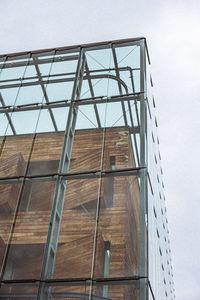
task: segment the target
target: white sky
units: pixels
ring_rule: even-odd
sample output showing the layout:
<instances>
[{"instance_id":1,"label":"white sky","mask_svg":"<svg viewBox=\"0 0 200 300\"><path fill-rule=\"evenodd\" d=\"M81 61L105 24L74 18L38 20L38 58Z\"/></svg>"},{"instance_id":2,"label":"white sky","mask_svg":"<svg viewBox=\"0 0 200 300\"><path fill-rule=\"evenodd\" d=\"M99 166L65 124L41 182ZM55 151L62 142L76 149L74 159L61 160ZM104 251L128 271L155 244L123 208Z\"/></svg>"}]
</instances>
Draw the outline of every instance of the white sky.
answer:
<instances>
[{"instance_id":1,"label":"white sky","mask_svg":"<svg viewBox=\"0 0 200 300\"><path fill-rule=\"evenodd\" d=\"M72 1L66 0L0 0L0 54L6 53L63 46L108 40L143 36L147 38L152 66L155 98L157 105L157 114L159 125L160 147L164 172L165 190L167 201L168 215L174 274L177 300L200 300L200 286L199 282L200 274L200 241L199 237L200 221L199 215L200 203L199 175L200 163L199 155L200 149L200 137L199 133L200 121L200 0L142 0L138 1L132 0L76 0Z\"/></svg>"}]
</instances>

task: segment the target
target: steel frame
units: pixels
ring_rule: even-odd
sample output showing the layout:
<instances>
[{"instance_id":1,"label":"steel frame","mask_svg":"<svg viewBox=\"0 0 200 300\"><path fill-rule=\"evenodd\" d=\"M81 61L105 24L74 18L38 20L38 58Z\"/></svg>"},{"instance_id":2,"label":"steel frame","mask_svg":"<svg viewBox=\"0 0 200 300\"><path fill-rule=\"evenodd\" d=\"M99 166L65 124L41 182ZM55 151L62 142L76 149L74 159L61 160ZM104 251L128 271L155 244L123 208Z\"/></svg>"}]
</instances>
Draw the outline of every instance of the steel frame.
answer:
<instances>
[{"instance_id":1,"label":"steel frame","mask_svg":"<svg viewBox=\"0 0 200 300\"><path fill-rule=\"evenodd\" d=\"M145 48L145 44L142 39L140 49L140 67L142 71L140 75L140 85L145 94L141 95L140 104L140 167L142 167L140 174L140 181L141 179L140 188L140 276L145 279L140 281L140 300L147 300L147 295L145 287L145 281L148 277L147 264L148 257L147 256L147 234L148 230L147 209L147 168L146 155L147 151L146 134L147 134L146 129L147 124L146 113L146 77L145 79L146 73Z\"/></svg>"},{"instance_id":2,"label":"steel frame","mask_svg":"<svg viewBox=\"0 0 200 300\"><path fill-rule=\"evenodd\" d=\"M21 78L17 78L22 82L15 84L10 83L0 87L1 88L9 88L27 86L39 84L42 89L44 97L46 103L34 103L26 105L10 106L6 106L2 96L0 100L2 107L0 107L0 113L4 113L12 130L13 134L17 134L9 114L14 112L23 111L47 109L49 111L55 132L58 130L52 110L52 108L65 107L69 107L68 119L64 139L60 163L58 173L49 175L44 175L33 177L25 175L21 177L0 179L0 184L20 182L24 183L27 180L56 180L56 185L46 245L43 260L42 270L37 298L38 300L49 299L50 295L50 286L45 286L46 280L52 278L56 254L66 186L68 179L89 178L96 178L110 176L127 176L140 175L140 272L138 276L140 284L140 300L146 300L147 294L145 286L148 273L146 261L147 257L147 245L146 241L147 227L146 219L147 213L147 179L146 156L147 151L146 136L146 110L145 59L146 43L144 38L108 42L90 45L75 46L67 48L59 48L55 51L68 51L76 49L79 50L79 55L69 55L62 60L78 60L76 73L67 73L64 75L75 75L74 77L61 79L50 79L56 75L41 76L39 68L39 64L61 61L59 57L38 59L36 54L41 54L40 51L31 52L36 55L29 61L28 65L35 65L37 76L30 78L25 77L22 79L39 79L34 82L23 83ZM110 102L121 102L122 110L125 126L128 126L127 117L127 113L129 113L131 124L130 130L133 135L136 148L136 155L140 167L128 170L116 170L104 172L100 170L81 174L71 174L68 172L70 162L78 110L78 106L93 104L96 118L99 130L102 127L97 107L98 103L107 103ZM115 46L131 45L135 43L140 46L140 81L140 93L135 93L133 73L131 68L120 68L118 65L115 50ZM89 70L85 55L84 50L105 48L106 47L111 47L115 68L111 69L97 70ZM66 100L50 102L44 85L58 82L74 81L72 96L70 100ZM91 80L105 78L116 80L118 84L119 95L109 98L104 96L100 97L95 97L94 91ZM120 78L120 71L129 70L133 93L129 94L127 86ZM84 99L80 99L81 92L81 88L83 80L87 80L89 86L91 97ZM15 54L8 55L11 63L7 63L6 67L8 68L27 65L26 61L12 63L12 58ZM135 101L136 114L139 126L135 126L130 105L131 100ZM107 73L93 75L94 72L105 72L110 70L115 71L116 76ZM137 148L136 133L140 133L140 149ZM68 296L64 293L60 293L60 295L52 295L60 298ZM108 298L92 296L97 300L106 299ZM126 111L124 103L127 101L128 107L128 112ZM140 117L137 108L138 102L140 106ZM122 85L127 93L125 95L122 91ZM22 297L22 294L18 296L15 293L14 297ZM30 294L28 297L36 297ZM74 297L71 293L70 297Z\"/></svg>"},{"instance_id":3,"label":"steel frame","mask_svg":"<svg viewBox=\"0 0 200 300\"><path fill-rule=\"evenodd\" d=\"M60 228L66 188L66 180L62 178L62 176L58 175L56 182L54 198L52 208L50 221L49 228L47 236L47 240L45 249L41 274L41 280L52 277L53 273L56 256L57 247L59 235ZM63 145L59 167L59 172L67 172L69 169L72 150L73 142L75 131L78 109L75 102L71 102L65 133ZM85 55L84 51L80 48L79 59L77 65L76 76L72 93L71 100L77 100L80 98L83 75L85 67ZM46 288L41 282L39 289L37 298L38 300L49 299L49 288Z\"/></svg>"}]
</instances>

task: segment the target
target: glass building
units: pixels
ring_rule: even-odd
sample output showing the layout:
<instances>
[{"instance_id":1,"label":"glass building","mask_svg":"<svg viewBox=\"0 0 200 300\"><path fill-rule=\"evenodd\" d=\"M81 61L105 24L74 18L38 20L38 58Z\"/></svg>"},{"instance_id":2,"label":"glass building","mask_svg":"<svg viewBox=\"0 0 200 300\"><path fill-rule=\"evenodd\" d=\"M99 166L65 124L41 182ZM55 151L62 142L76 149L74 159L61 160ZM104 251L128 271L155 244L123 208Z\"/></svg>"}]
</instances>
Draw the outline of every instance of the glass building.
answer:
<instances>
[{"instance_id":1,"label":"glass building","mask_svg":"<svg viewBox=\"0 0 200 300\"><path fill-rule=\"evenodd\" d=\"M87 299L102 300L111 299L162 300L175 298L166 212L159 143L150 69L150 63L145 38L113 41L5 55L0 55L0 267L0 299Z\"/></svg>"}]
</instances>

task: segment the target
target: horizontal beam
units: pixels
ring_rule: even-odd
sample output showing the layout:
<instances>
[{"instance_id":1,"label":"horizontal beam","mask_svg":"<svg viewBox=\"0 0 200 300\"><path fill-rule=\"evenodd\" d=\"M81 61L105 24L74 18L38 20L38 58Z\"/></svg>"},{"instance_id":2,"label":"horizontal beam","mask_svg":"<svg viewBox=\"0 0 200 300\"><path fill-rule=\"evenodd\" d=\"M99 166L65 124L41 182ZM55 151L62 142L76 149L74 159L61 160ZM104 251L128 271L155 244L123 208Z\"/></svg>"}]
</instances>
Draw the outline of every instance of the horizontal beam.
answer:
<instances>
[{"instance_id":1,"label":"horizontal beam","mask_svg":"<svg viewBox=\"0 0 200 300\"><path fill-rule=\"evenodd\" d=\"M100 170L96 170L88 172L72 173L60 173L44 174L33 176L25 176L27 177L21 176L5 177L0 178L0 184L8 184L19 183L24 181L31 181L29 180L36 181L40 181L38 182L45 181L56 181L57 177L59 176L66 180L73 180L82 179L87 178L85 179L104 177L114 177L133 176L137 176L139 175L141 170L146 168L139 167L141 168L129 168L114 170L110 170L101 172Z\"/></svg>"},{"instance_id":2,"label":"horizontal beam","mask_svg":"<svg viewBox=\"0 0 200 300\"><path fill-rule=\"evenodd\" d=\"M140 280L141 279L147 279L147 277L142 277L144 276L136 275L119 277L114 277L104 278L106 277L101 278L97 278L92 280L88 277L80 278L66 278L38 280L31 279L23 280L4 280L0 281L1 287L10 287L10 288L18 286L22 287L23 285L24 287L31 286L38 287L38 282L42 282L51 287L56 286L87 286L91 284L92 282L96 285L101 285L102 283L106 285L111 285L124 284L122 283L129 284L134 283L134 284Z\"/></svg>"},{"instance_id":3,"label":"horizontal beam","mask_svg":"<svg viewBox=\"0 0 200 300\"><path fill-rule=\"evenodd\" d=\"M143 40L145 40L145 37L139 37L135 38L131 38L118 40L113 40L101 42L92 43L75 45L62 47L52 48L42 49L30 51L26 51L22 52L5 54L0 55L0 58L4 58L6 56L12 57L30 54L30 53L35 54L41 54L41 55L46 52L49 52L53 50L58 51L74 51L80 48L91 48L89 47L96 48L104 48L109 47L110 49L110 44L118 44L118 46L127 44L125 45L128 45L126 46L136 44L140 45L140 41Z\"/></svg>"},{"instance_id":4,"label":"horizontal beam","mask_svg":"<svg viewBox=\"0 0 200 300\"><path fill-rule=\"evenodd\" d=\"M13 82L25 80L29 80L38 79L38 76L29 76L21 78L21 77L9 79L0 80L0 84L3 83L9 82ZM44 75L41 74L41 78L43 79L46 78L50 78L64 76L71 76L75 75L75 72L69 72L65 73L60 73ZM104 69L87 70L89 70L89 73L109 72L114 71L115 71L115 68L108 68ZM132 73L132 71L140 71L140 68L133 68L126 66L128 67L118 67L119 71L130 71L128 72Z\"/></svg>"},{"instance_id":5,"label":"horizontal beam","mask_svg":"<svg viewBox=\"0 0 200 300\"><path fill-rule=\"evenodd\" d=\"M119 95L113 96L108 98L103 96L97 97L86 98L78 100L73 100L71 101L67 100L63 100L53 101L48 103L44 103L36 102L34 103L15 106L6 106L0 107L0 114L3 113L19 112L26 111L38 110L43 109L56 108L69 107L71 102L75 101L77 106L89 105L94 104L98 104L109 103L126 101L135 100L139 101L140 99L140 95L143 94L142 91L141 93L137 93L125 94L118 96Z\"/></svg>"},{"instance_id":6,"label":"horizontal beam","mask_svg":"<svg viewBox=\"0 0 200 300\"><path fill-rule=\"evenodd\" d=\"M78 60L78 55L64 56L57 56L57 57L53 54L51 56L53 57L49 58L43 59L38 59L39 55L38 56L34 56L34 58L37 58L37 63L40 64L52 63L56 62L69 61L74 60ZM5 69L9 68L24 67L22 66L26 67L27 65L30 66L35 64L32 58L28 58L24 61L13 62L9 62L9 59L3 63L2 68Z\"/></svg>"},{"instance_id":7,"label":"horizontal beam","mask_svg":"<svg viewBox=\"0 0 200 300\"><path fill-rule=\"evenodd\" d=\"M1 85L0 88L1 89L15 88L19 87L41 85L41 83L45 85L45 84L49 84L67 82L73 82L75 81L75 77L70 77L72 78L64 78L56 79L48 80L50 79L40 81L40 80L29 82L24 82L12 84ZM83 80L94 79L102 79L106 78L115 80L121 83L121 84L125 89L126 93L128 93L128 88L123 80L119 79L115 76L110 74L100 74L96 75L88 75L83 77Z\"/></svg>"},{"instance_id":8,"label":"horizontal beam","mask_svg":"<svg viewBox=\"0 0 200 300\"><path fill-rule=\"evenodd\" d=\"M55 296L56 300L58 298L64 299L68 298L89 299L90 294L76 293L51 293L50 294L52 298L53 296L53 300ZM19 299L28 298L32 298L36 299L37 295L37 293L33 294L35 293L3 293L5 294L0 294L0 298L5 298L3 299L12 298L21 298ZM92 299L97 300L110 300L112 299L104 297L92 295Z\"/></svg>"}]
</instances>

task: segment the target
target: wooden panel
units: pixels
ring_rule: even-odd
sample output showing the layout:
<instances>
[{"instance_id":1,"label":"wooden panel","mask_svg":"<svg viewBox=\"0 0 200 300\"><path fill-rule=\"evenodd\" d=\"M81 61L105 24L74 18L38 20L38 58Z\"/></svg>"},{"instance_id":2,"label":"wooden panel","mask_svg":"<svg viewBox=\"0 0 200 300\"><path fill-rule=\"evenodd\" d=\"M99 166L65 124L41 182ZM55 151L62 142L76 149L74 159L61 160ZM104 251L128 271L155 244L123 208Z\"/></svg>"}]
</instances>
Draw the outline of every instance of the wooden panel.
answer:
<instances>
[{"instance_id":1,"label":"wooden panel","mask_svg":"<svg viewBox=\"0 0 200 300\"><path fill-rule=\"evenodd\" d=\"M18 196L20 189L20 184L0 184L0 217L2 213L3 214L8 213L13 213L15 210L17 204Z\"/></svg>"},{"instance_id":2,"label":"wooden panel","mask_svg":"<svg viewBox=\"0 0 200 300\"><path fill-rule=\"evenodd\" d=\"M5 248L6 248L6 245L2 238L0 236L0 266L1 266L3 261Z\"/></svg>"},{"instance_id":3,"label":"wooden panel","mask_svg":"<svg viewBox=\"0 0 200 300\"><path fill-rule=\"evenodd\" d=\"M31 135L20 135L16 136L10 136L6 137L2 150L2 152L0 158L0 166L5 166L5 167L6 168L2 169L1 168L0 177L23 176L24 174L24 169L26 165L23 165L23 161L27 162L29 157L32 143L32 140L33 136ZM22 164L22 166L19 166L19 160ZM6 166L10 166L10 169L9 167L7 168ZM12 159L12 164L11 162Z\"/></svg>"},{"instance_id":4,"label":"wooden panel","mask_svg":"<svg viewBox=\"0 0 200 300\"><path fill-rule=\"evenodd\" d=\"M62 245L59 245L57 252L56 259L54 278L86 278L90 277L92 268L92 260L93 254L94 238L93 234L88 235L84 237ZM99 258L97 267L99 272L103 277L104 261L104 241L101 235L98 236L99 242L99 247L95 250L98 252Z\"/></svg>"},{"instance_id":5,"label":"wooden panel","mask_svg":"<svg viewBox=\"0 0 200 300\"><path fill-rule=\"evenodd\" d=\"M126 258L128 263L127 266L127 272L129 272L128 267L129 265L132 270L134 270L135 275L139 273L139 260L140 254L139 256L140 235L139 236L140 228L139 214L140 208L140 201L139 186L137 177L129 177L131 178L127 178L129 190L127 201L127 208L129 213L127 214L126 225L126 234L127 238L126 245Z\"/></svg>"},{"instance_id":6,"label":"wooden panel","mask_svg":"<svg viewBox=\"0 0 200 300\"><path fill-rule=\"evenodd\" d=\"M8 156L1 160L0 169L0 177L6 177L15 176L19 176L24 175L25 169L25 164L24 159L20 151L18 153Z\"/></svg>"},{"instance_id":7,"label":"wooden panel","mask_svg":"<svg viewBox=\"0 0 200 300\"><path fill-rule=\"evenodd\" d=\"M56 261L55 277L83 277L90 273L90 261L93 247L97 200L100 195L100 213L99 217L95 267L95 277L102 277L105 246L106 241L110 241L110 276L128 276L137 273L139 264L139 187L137 179L133 176L129 177L102 178L101 192L99 196L99 179L68 180L63 214L59 239L59 244ZM29 278L36 276L40 272L43 250L47 233L55 183L51 182L47 183L38 182L27 185L21 202L30 201L27 206L21 204L12 238L13 253L16 257L16 276ZM94 129L76 131L72 154L70 172L78 172L99 170L102 151L102 130ZM29 174L53 173L57 171L63 139L63 133L50 133L46 134L38 134L31 159ZM124 168L134 166L134 162L130 139L129 131L121 128L106 129L103 165L104 169L110 169L110 157L115 156L115 168ZM9 230L10 215L3 214L0 220L0 235L5 244ZM7 146L10 150L10 154L14 156L15 144L15 139L7 139ZM14 200L16 190L3 189L1 193ZM26 258L28 268L26 275L19 267L21 259ZM28 140L22 136L21 152L25 153L28 145L23 143L23 139ZM112 203L109 202L111 184L113 189ZM111 294L114 299L118 299L117 294L113 290ZM36 265L31 267L31 260ZM16 172L16 165L12 172ZM68 265L70 272L66 271ZM26 164L27 154L25 158Z\"/></svg>"},{"instance_id":8,"label":"wooden panel","mask_svg":"<svg viewBox=\"0 0 200 300\"><path fill-rule=\"evenodd\" d=\"M34 144L34 145L31 157L30 164L28 172L28 175L34 175L34 176L42 174L46 174L57 173L58 169L59 162L61 154L62 147L64 135L64 132L60 132L56 133L47 133L37 134ZM39 164L40 161L42 161L42 164Z\"/></svg>"}]
</instances>

